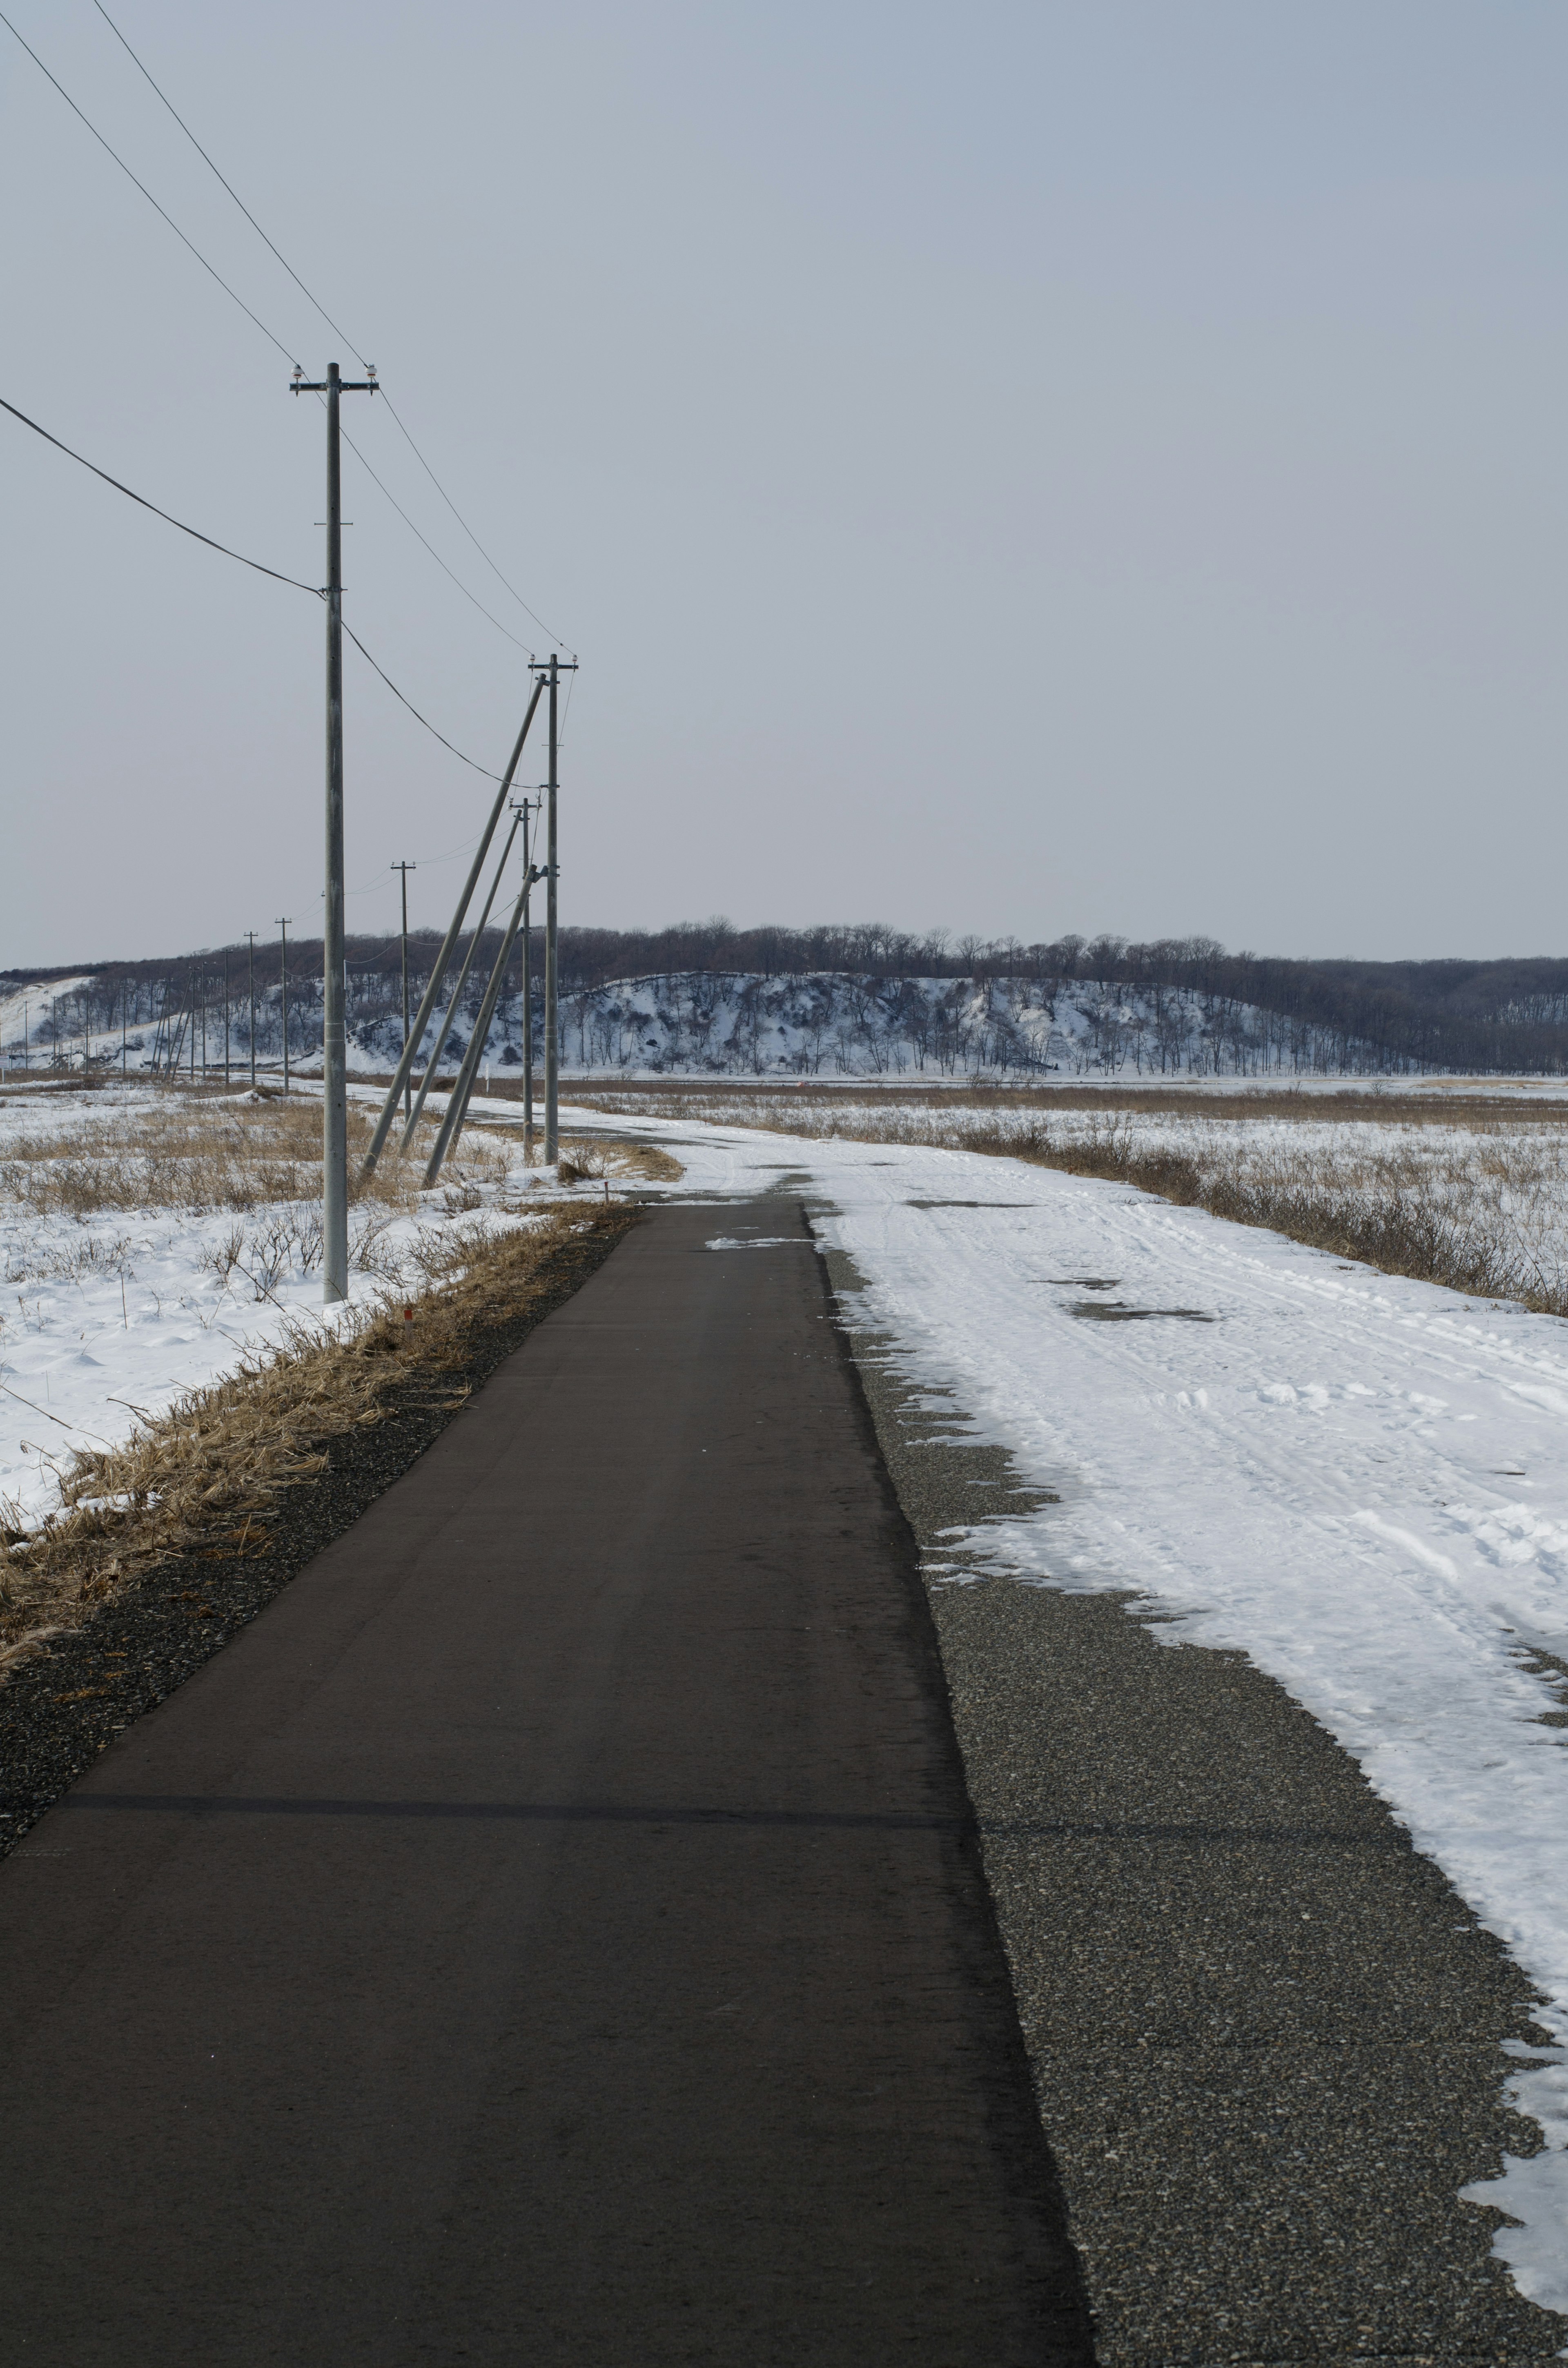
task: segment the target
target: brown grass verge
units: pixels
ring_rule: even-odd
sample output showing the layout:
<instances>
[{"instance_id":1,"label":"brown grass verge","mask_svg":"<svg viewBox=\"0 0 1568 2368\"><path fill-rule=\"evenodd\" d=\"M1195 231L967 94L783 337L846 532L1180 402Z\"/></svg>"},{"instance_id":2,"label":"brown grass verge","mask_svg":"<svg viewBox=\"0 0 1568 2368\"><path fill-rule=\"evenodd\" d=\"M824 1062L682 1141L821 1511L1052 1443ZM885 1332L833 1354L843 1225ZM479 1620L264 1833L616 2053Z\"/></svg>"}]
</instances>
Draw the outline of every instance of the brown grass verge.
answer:
<instances>
[{"instance_id":1,"label":"brown grass verge","mask_svg":"<svg viewBox=\"0 0 1568 2368\"><path fill-rule=\"evenodd\" d=\"M614 1142L562 1135L560 1144L559 1178L564 1183L608 1178L637 1178L650 1181L675 1182L685 1173L681 1163L659 1147L645 1144Z\"/></svg>"},{"instance_id":2,"label":"brown grass verge","mask_svg":"<svg viewBox=\"0 0 1568 2368\"><path fill-rule=\"evenodd\" d=\"M283 1496L325 1470L331 1440L384 1417L413 1384L451 1390L475 1337L516 1319L551 1287L550 1267L575 1235L619 1235L635 1213L620 1205L557 1208L526 1228L469 1232L452 1243L449 1278L416 1296L368 1310L343 1338L322 1338L301 1325L281 1350L248 1360L235 1373L185 1398L116 1450L78 1453L62 1479L62 1509L25 1538L9 1532L0 1573L0 1672L176 1556L246 1560L267 1550L267 1520Z\"/></svg>"},{"instance_id":3,"label":"brown grass verge","mask_svg":"<svg viewBox=\"0 0 1568 2368\"><path fill-rule=\"evenodd\" d=\"M610 1083L571 1082L571 1099L574 1107L674 1120L714 1119L714 1106L733 1102L752 1114L734 1121L791 1130L788 1114L793 1104L874 1106L883 1100L932 1112L982 1111L1178 1116L1215 1122L1267 1119L1426 1126L1536 1124L1568 1128L1568 1098L1551 1099L1520 1079L1433 1081L1425 1090L1358 1085L1312 1089L1289 1084L1230 1084L1210 1089L1181 1083L1027 1084L940 1081L920 1076L765 1080L724 1076Z\"/></svg>"},{"instance_id":4,"label":"brown grass verge","mask_svg":"<svg viewBox=\"0 0 1568 2368\"><path fill-rule=\"evenodd\" d=\"M40 1216L60 1213L83 1220L107 1211L231 1209L239 1212L319 1197L322 1118L320 1101L170 1089L153 1108L115 1109L7 1139L0 1165L0 1201ZM423 1124L407 1159L384 1156L369 1179L360 1180L359 1165L371 1135L371 1120L359 1104L348 1105L349 1199L400 1210L415 1207L435 1126ZM442 1175L447 1186L495 1184L506 1174L507 1147L476 1129L465 1133Z\"/></svg>"}]
</instances>

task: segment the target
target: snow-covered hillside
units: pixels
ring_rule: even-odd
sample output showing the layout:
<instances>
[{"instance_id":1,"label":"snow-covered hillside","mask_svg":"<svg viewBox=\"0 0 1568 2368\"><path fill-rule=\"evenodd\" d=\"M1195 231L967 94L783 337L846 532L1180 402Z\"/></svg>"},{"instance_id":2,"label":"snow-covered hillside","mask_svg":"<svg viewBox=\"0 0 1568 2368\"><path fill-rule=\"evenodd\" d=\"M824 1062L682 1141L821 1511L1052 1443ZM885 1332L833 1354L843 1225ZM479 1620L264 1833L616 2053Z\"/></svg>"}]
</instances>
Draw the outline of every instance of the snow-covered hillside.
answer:
<instances>
[{"instance_id":1,"label":"snow-covered hillside","mask_svg":"<svg viewBox=\"0 0 1568 2368\"><path fill-rule=\"evenodd\" d=\"M1054 986L1026 979L882 978L828 972L803 975L693 971L609 981L561 998L561 1064L567 1073L857 1076L1052 1074L1082 1076L1123 1074L1237 1076L1385 1072L1394 1065L1379 1050L1261 1008L1192 991L1132 988L1085 979ZM11 994L0 1002L0 1042L8 1067L81 1067L85 1044L95 1065L120 1066L123 1030L80 980ZM230 1064L249 1064L250 1007L242 987L224 1007L222 994L187 1005L127 1019L123 1032L127 1073L222 1068L226 1041ZM396 980L349 978L349 1064L365 1074L390 1069L403 1043ZM297 977L288 984L290 1061L303 1075L319 1066L322 1037L321 980ZM485 1052L497 1068L522 1062L522 999L516 986L498 1007ZM256 997L257 1059L272 1066L282 1061L283 1004L276 985ZM461 1056L484 985L477 965L445 1046L449 1062ZM542 987L535 977L535 1058L542 1052ZM433 1022L421 1053L432 1051Z\"/></svg>"}]
</instances>

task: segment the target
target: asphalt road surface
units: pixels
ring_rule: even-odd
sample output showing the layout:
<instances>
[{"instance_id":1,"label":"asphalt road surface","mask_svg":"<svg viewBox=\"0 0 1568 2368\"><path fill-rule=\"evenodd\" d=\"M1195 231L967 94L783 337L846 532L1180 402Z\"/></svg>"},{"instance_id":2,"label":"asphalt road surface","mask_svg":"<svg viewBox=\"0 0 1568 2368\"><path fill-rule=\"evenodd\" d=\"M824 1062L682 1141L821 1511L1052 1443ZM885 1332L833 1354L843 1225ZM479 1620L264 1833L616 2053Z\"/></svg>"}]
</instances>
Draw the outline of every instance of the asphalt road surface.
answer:
<instances>
[{"instance_id":1,"label":"asphalt road surface","mask_svg":"<svg viewBox=\"0 0 1568 2368\"><path fill-rule=\"evenodd\" d=\"M403 1478L180 1691L120 1737L0 1870L0 2359L61 2364L509 2362L994 2368L1090 2358L1083 2293L1038 2116L910 1535L892 1494L796 1203L660 1210L512 1358Z\"/></svg>"}]
</instances>

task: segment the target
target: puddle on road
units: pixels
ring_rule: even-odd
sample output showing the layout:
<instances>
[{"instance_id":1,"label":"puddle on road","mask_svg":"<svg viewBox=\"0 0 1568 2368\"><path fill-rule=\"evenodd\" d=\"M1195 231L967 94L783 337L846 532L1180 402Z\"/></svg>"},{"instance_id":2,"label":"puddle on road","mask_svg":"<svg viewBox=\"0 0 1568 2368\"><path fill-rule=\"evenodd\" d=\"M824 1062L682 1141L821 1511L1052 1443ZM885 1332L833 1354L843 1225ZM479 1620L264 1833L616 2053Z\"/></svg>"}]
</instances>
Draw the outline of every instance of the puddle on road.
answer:
<instances>
[{"instance_id":1,"label":"puddle on road","mask_svg":"<svg viewBox=\"0 0 1568 2368\"><path fill-rule=\"evenodd\" d=\"M1108 1322L1130 1322L1164 1319L1212 1323L1220 1319L1210 1313L1188 1308L1148 1308L1129 1306L1120 1302L1083 1301L1069 1304L1068 1313L1075 1318Z\"/></svg>"},{"instance_id":2,"label":"puddle on road","mask_svg":"<svg viewBox=\"0 0 1568 2368\"><path fill-rule=\"evenodd\" d=\"M904 1205L922 1210L950 1208L972 1209L984 1208L1014 1209L1037 1207L1043 1204L1006 1201L984 1201L971 1199L915 1199L905 1201Z\"/></svg>"}]
</instances>

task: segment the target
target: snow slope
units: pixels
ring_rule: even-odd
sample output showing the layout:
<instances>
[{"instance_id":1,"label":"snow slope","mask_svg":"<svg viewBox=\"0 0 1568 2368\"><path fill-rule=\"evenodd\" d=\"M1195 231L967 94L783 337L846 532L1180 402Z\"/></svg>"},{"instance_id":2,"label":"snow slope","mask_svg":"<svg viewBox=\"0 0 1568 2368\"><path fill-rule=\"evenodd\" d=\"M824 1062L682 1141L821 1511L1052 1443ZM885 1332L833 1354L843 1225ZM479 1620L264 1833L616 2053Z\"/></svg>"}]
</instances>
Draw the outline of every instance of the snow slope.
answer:
<instances>
[{"instance_id":1,"label":"snow slope","mask_svg":"<svg viewBox=\"0 0 1568 2368\"><path fill-rule=\"evenodd\" d=\"M1528 1670L1532 1646L1568 1663L1568 1324L1337 1263L1294 1243L1109 1185L980 1155L669 1124L688 1179L723 1195L761 1190L784 1167L810 1177L821 1237L849 1254L869 1284L861 1318L900 1343L912 1379L950 1387L982 1437L1010 1448L1026 1477L1059 1493L1061 1503L971 1532L996 1569L1076 1589L1134 1589L1176 1621L1157 1636L1247 1651L1327 1728L1546 1995L1555 2049L1532 2051L1511 2082L1519 2107L1540 2124L1548 2149L1472 2194L1522 2218L1495 2243L1531 2300L1568 2313L1568 1731L1540 1721L1562 1706L1550 1680ZM1147 1315L1118 1321L1078 1312L1116 1303Z\"/></svg>"},{"instance_id":2,"label":"snow slope","mask_svg":"<svg viewBox=\"0 0 1568 2368\"><path fill-rule=\"evenodd\" d=\"M561 1064L575 1073L937 1077L974 1073L1252 1077L1396 1070L1373 1050L1259 1008L1178 990L1142 990L1085 979L1050 984L1027 979L865 978L837 972L801 975L696 972L619 979L562 995ZM83 980L66 980L0 1000L0 1046L13 1069L81 1064ZM403 1040L398 982L380 973L348 979L348 1062L362 1073L386 1072L397 1061ZM161 1002L162 988L142 983L127 1054L127 1073L167 1064L172 1051L188 1069L193 1042L184 999L171 1003L166 1028L141 1016ZM301 1076L321 1062L321 980L300 975L289 981L290 1058ZM522 1004L515 972L487 1036L486 1057L502 1068L522 1061ZM197 1064L221 1068L225 1033L222 989L210 986L195 1029ZM282 1061L282 1001L276 985L257 992L257 1057L272 1067ZM112 1001L99 989L88 1041L95 1064L119 1065L122 1036ZM460 1059L483 992L484 977L475 971L448 1039L448 1059ZM236 979L229 1009L231 1061L249 1064L249 1002ZM543 1046L542 980L534 980L534 1044ZM430 1053L437 1022L430 1023L421 1053Z\"/></svg>"}]
</instances>

